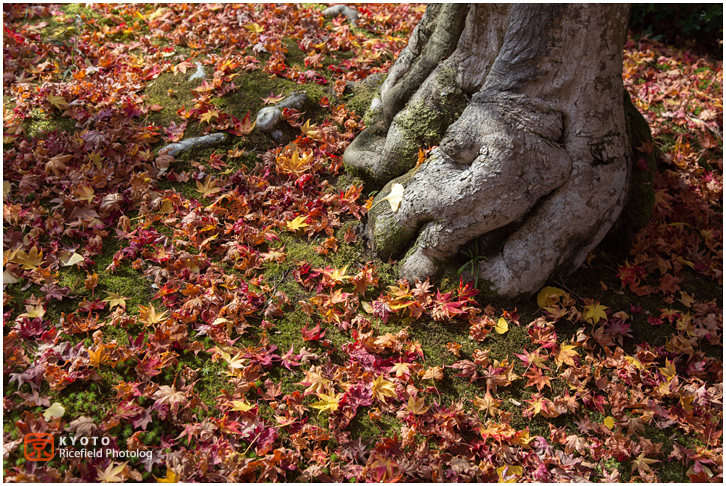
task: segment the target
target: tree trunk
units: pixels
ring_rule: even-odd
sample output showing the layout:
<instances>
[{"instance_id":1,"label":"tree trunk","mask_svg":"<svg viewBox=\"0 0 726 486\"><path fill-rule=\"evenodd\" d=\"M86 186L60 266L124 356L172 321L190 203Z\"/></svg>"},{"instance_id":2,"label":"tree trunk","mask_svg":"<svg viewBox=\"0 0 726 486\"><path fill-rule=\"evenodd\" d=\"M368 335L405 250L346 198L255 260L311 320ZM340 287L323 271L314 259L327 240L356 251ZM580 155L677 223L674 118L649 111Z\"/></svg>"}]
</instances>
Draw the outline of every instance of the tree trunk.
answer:
<instances>
[{"instance_id":1,"label":"tree trunk","mask_svg":"<svg viewBox=\"0 0 726 486\"><path fill-rule=\"evenodd\" d=\"M367 233L375 250L384 258L403 256L401 275L411 281L435 276L463 246L473 241L500 242L486 261L475 258L479 275L501 295L512 296L536 292L554 272L576 270L614 224L626 201L632 164L623 103L622 56L629 7L617 4L557 5L431 4L414 32L409 44L391 70L367 116L372 121L347 150L343 159L349 168L383 187L370 211ZM384 201L395 183L404 185L403 199L396 211ZM439 144L422 164L415 168L419 149Z\"/></svg>"}]
</instances>

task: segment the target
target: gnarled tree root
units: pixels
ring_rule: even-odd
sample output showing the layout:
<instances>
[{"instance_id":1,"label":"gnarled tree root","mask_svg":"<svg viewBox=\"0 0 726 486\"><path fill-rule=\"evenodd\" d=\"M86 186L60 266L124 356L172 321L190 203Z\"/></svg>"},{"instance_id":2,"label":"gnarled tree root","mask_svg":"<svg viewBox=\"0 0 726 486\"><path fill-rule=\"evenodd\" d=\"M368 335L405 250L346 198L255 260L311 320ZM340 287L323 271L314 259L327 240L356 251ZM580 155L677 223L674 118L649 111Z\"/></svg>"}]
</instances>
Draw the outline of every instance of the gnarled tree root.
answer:
<instances>
[{"instance_id":1,"label":"gnarled tree root","mask_svg":"<svg viewBox=\"0 0 726 486\"><path fill-rule=\"evenodd\" d=\"M226 134L220 132L197 137L190 138L179 142L170 144L163 147L159 150L159 155L165 155L175 156L183 151L198 148L204 148L211 147L226 140Z\"/></svg>"},{"instance_id":2,"label":"gnarled tree root","mask_svg":"<svg viewBox=\"0 0 726 486\"><path fill-rule=\"evenodd\" d=\"M622 54L628 8L617 5L503 5L431 5L381 89L373 123L349 146L343 158L347 166L375 184L385 184L370 211L367 232L373 247L383 257L403 257L400 269L402 276L411 280L433 277L465 245L486 235L496 235L502 242L489 259L478 264L479 276L490 282L500 295L513 296L536 292L554 272L576 270L617 219L626 201L632 163L623 107ZM404 185L404 197L395 213L388 204L375 204L390 194L393 184ZM414 167L420 147L439 145L419 167Z\"/></svg>"}]
</instances>

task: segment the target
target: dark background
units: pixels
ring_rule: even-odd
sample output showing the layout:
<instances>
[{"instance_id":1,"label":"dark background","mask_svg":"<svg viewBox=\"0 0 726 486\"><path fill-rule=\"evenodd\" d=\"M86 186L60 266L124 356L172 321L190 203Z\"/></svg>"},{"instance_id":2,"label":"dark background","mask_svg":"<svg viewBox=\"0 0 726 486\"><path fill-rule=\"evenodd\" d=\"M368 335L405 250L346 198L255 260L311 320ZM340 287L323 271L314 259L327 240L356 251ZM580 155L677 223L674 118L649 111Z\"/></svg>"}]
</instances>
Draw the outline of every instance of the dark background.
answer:
<instances>
[{"instance_id":1,"label":"dark background","mask_svg":"<svg viewBox=\"0 0 726 486\"><path fill-rule=\"evenodd\" d=\"M701 54L707 54L723 59L723 4L632 4L629 27L635 39L646 37L664 42L671 45L690 49Z\"/></svg>"}]
</instances>

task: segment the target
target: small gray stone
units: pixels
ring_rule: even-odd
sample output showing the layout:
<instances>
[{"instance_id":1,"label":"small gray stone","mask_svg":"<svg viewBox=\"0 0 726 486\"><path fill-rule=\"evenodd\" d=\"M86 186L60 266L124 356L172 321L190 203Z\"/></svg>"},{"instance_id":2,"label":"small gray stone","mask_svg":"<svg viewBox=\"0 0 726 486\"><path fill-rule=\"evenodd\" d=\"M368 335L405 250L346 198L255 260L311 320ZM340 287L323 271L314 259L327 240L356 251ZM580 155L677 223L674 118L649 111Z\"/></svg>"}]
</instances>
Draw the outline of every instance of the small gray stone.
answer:
<instances>
[{"instance_id":1,"label":"small gray stone","mask_svg":"<svg viewBox=\"0 0 726 486\"><path fill-rule=\"evenodd\" d=\"M357 26L358 19L358 15L356 10L348 6L344 5L336 5L326 9L322 12L324 17L336 17L340 15L344 15L347 19L351 26Z\"/></svg>"},{"instance_id":2,"label":"small gray stone","mask_svg":"<svg viewBox=\"0 0 726 486\"><path fill-rule=\"evenodd\" d=\"M276 107L266 107L259 111L256 118L256 124L257 128L265 132L271 132L279 121L282 113L280 108Z\"/></svg>"},{"instance_id":3,"label":"small gray stone","mask_svg":"<svg viewBox=\"0 0 726 486\"><path fill-rule=\"evenodd\" d=\"M271 133L271 137L274 138L272 139L279 143L282 141L284 135L282 131L280 130L276 130Z\"/></svg>"}]
</instances>

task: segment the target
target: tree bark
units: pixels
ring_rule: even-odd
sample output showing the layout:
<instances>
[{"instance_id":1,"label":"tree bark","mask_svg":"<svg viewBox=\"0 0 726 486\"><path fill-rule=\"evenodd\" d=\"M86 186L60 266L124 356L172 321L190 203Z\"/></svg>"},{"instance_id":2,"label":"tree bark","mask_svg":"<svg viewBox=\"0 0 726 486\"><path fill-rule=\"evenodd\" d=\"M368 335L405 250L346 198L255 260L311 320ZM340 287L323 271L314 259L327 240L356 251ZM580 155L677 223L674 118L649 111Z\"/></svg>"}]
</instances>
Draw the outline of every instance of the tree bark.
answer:
<instances>
[{"instance_id":1,"label":"tree bark","mask_svg":"<svg viewBox=\"0 0 726 486\"><path fill-rule=\"evenodd\" d=\"M410 280L434 277L461 248L474 240L503 242L486 261L478 262L478 273L500 295L513 296L536 292L554 272L576 270L614 224L626 201L632 164L623 103L622 55L629 7L617 4L557 5L431 4L414 32L408 45L391 70L368 114L369 127L355 139L343 157L347 166L375 184L385 184L370 211L367 232L373 247L383 258L404 256L399 272ZM389 204L376 204L389 194L394 184L404 185L404 197L395 213ZM438 144L424 163L415 168L419 149Z\"/></svg>"}]
</instances>

